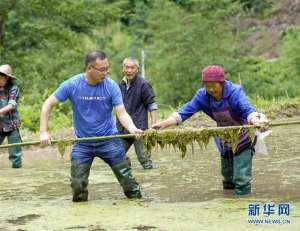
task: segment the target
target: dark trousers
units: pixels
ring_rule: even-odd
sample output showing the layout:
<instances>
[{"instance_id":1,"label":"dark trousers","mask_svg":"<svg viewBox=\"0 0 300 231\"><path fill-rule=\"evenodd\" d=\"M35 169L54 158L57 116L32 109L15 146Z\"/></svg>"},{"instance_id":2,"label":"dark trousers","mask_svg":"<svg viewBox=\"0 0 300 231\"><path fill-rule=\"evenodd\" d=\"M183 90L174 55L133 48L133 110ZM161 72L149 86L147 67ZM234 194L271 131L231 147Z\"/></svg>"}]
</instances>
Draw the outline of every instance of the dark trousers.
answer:
<instances>
[{"instance_id":1,"label":"dark trousers","mask_svg":"<svg viewBox=\"0 0 300 231\"><path fill-rule=\"evenodd\" d=\"M9 155L9 159L12 164L13 169L14 168L18 168L22 167L22 158L21 160L22 154L22 150L20 146L15 146L17 147L11 147L8 149ZM15 130L8 132L0 132L0 143L1 145L7 136L8 144L18 143L22 142L19 131L17 128L16 130Z\"/></svg>"},{"instance_id":2,"label":"dark trousers","mask_svg":"<svg viewBox=\"0 0 300 231\"><path fill-rule=\"evenodd\" d=\"M252 168L252 150L253 149L249 148L244 150L237 155L230 155L225 158L221 155L221 172L224 178L223 183L223 189L234 189L236 195L245 195L250 193L251 191Z\"/></svg>"},{"instance_id":3,"label":"dark trousers","mask_svg":"<svg viewBox=\"0 0 300 231\"><path fill-rule=\"evenodd\" d=\"M132 145L134 145L136 155L137 155L138 160L142 166L147 168L148 166L148 165L152 167L152 162L149 156L145 153L144 146L144 142L142 139L138 140L137 140L133 138L127 138L123 140L124 145L126 154L127 152Z\"/></svg>"},{"instance_id":4,"label":"dark trousers","mask_svg":"<svg viewBox=\"0 0 300 231\"><path fill-rule=\"evenodd\" d=\"M125 195L129 198L141 198L141 194L139 186L132 174L130 166L125 158L125 152L122 141L119 139L114 139L110 140L107 140L95 142L91 142L77 143L73 146L71 156L71 185L73 193L73 201L75 202L88 201L88 180L92 163L94 158L98 157L105 161L109 165L113 171L123 189Z\"/></svg>"}]
</instances>

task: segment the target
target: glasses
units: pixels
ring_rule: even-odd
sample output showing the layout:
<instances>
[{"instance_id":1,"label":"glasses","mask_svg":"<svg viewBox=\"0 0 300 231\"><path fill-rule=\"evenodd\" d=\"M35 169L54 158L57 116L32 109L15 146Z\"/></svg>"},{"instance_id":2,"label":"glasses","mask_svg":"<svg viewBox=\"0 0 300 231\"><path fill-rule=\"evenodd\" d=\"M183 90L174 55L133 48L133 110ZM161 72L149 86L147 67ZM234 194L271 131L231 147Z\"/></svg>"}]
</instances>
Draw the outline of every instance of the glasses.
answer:
<instances>
[{"instance_id":1,"label":"glasses","mask_svg":"<svg viewBox=\"0 0 300 231\"><path fill-rule=\"evenodd\" d=\"M95 69L97 71L103 73L108 72L109 68L109 66L101 68L96 68L95 66L91 65L91 67Z\"/></svg>"}]
</instances>

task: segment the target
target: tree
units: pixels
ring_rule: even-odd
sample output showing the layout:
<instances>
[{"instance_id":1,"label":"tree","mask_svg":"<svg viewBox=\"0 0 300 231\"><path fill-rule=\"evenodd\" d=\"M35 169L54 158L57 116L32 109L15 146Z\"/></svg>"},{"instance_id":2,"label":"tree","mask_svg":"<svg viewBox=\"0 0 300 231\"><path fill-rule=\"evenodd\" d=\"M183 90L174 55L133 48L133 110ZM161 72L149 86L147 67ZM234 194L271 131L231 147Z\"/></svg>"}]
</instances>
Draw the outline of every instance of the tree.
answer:
<instances>
[{"instance_id":1,"label":"tree","mask_svg":"<svg viewBox=\"0 0 300 231\"><path fill-rule=\"evenodd\" d=\"M230 26L226 23L225 19L229 22L228 18L233 14L233 7L226 1L215 0L213 1L203 0L198 2L198 4L193 6L193 12L188 12L183 8L172 2L157 0L155 3L147 21L152 39L152 44L147 47L148 51L148 59L150 64L146 65L152 69L147 71L150 75L152 81L156 83L155 87L162 102L174 105L189 100L201 84L200 77L200 70L205 66L209 64L223 64L228 73L237 62L234 58L235 54L235 39L232 33ZM229 72L226 76L230 78ZM167 8L168 15L165 13Z\"/></svg>"},{"instance_id":2,"label":"tree","mask_svg":"<svg viewBox=\"0 0 300 231\"><path fill-rule=\"evenodd\" d=\"M2 0L0 3L0 49L3 45L4 39L4 26L5 20L7 17L9 11L13 9L16 4L17 0Z\"/></svg>"}]
</instances>

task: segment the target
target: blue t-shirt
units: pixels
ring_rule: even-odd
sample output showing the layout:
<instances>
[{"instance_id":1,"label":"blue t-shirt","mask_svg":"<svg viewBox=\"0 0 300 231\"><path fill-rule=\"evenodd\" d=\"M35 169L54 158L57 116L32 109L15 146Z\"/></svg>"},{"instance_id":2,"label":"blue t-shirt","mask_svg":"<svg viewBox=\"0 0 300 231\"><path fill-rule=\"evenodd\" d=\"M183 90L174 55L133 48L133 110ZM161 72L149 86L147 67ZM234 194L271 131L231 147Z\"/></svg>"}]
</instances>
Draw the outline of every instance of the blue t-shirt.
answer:
<instances>
[{"instance_id":1,"label":"blue t-shirt","mask_svg":"<svg viewBox=\"0 0 300 231\"><path fill-rule=\"evenodd\" d=\"M197 92L189 102L184 105L177 111L183 121L187 119L197 112L202 111L206 114L213 119L212 116L212 109L221 109L225 107L229 104L232 112L235 116L246 120L249 114L256 111L252 106L247 99L241 86L233 83L229 81L225 81L223 88L222 96L221 100L217 101L211 96L208 93L205 88L200 88Z\"/></svg>"},{"instance_id":2,"label":"blue t-shirt","mask_svg":"<svg viewBox=\"0 0 300 231\"><path fill-rule=\"evenodd\" d=\"M123 104L121 92L118 85L111 79L107 77L101 82L95 85L89 85L85 79L85 74L81 73L63 82L54 93L54 96L61 102L69 99L72 105L73 113L73 120L75 132L75 135L80 138L84 137L103 136L111 135L117 133L117 129L112 114L113 107L115 107Z\"/></svg>"}]
</instances>

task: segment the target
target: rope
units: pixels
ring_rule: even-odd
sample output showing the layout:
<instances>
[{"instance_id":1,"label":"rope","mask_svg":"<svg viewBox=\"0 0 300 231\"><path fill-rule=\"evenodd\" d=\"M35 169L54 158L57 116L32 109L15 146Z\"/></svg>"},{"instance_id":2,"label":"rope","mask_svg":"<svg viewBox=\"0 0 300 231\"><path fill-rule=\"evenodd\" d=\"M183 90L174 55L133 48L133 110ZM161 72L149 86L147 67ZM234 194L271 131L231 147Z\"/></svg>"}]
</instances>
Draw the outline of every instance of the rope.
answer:
<instances>
[{"instance_id":1,"label":"rope","mask_svg":"<svg viewBox=\"0 0 300 231\"><path fill-rule=\"evenodd\" d=\"M101 136L97 137L77 138L70 139L52 140L51 141L51 145L56 144L61 142L70 143L79 142L94 141L107 140L115 138L133 138L136 136L132 134L124 134L122 135ZM260 126L250 125L244 125L240 126L235 126L217 127L213 127L205 128L204 130L224 131L232 129L253 128L260 128ZM0 149L5 148L7 148L19 146L40 145L40 141L27 141L29 142L16 143L10 144L0 145ZM289 125L300 124L300 121L288 121L286 122L272 123L267 126L271 127L285 126ZM201 128L201 131L203 131L203 128Z\"/></svg>"}]
</instances>

